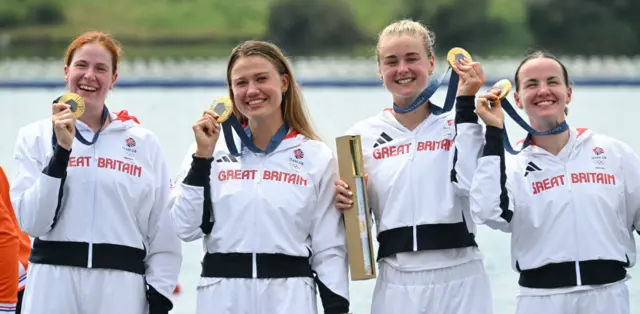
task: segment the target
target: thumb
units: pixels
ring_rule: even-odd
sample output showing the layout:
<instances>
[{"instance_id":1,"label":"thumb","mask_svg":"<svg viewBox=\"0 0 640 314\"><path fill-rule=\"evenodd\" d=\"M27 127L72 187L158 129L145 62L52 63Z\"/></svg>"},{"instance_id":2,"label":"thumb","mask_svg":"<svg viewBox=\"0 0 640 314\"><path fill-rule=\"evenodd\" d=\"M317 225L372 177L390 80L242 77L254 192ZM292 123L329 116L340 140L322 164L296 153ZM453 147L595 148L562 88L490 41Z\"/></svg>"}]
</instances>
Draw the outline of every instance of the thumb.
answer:
<instances>
[{"instance_id":1,"label":"thumb","mask_svg":"<svg viewBox=\"0 0 640 314\"><path fill-rule=\"evenodd\" d=\"M368 175L366 172L364 175L365 184L368 184Z\"/></svg>"}]
</instances>

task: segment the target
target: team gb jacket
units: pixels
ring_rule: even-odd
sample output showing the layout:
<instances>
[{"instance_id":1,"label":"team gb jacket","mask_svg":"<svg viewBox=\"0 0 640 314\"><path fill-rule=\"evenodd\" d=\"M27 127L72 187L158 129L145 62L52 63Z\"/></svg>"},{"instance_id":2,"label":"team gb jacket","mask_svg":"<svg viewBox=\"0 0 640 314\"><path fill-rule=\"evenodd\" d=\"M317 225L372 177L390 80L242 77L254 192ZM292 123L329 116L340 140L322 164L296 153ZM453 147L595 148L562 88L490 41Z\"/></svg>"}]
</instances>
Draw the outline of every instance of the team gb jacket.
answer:
<instances>
[{"instance_id":1,"label":"team gb jacket","mask_svg":"<svg viewBox=\"0 0 640 314\"><path fill-rule=\"evenodd\" d=\"M177 283L181 262L181 244L170 221L170 179L159 141L151 132L137 124L137 120L124 111L111 114L111 122L101 133L96 143L88 147L75 139L70 152L58 146L54 150L52 143L52 124L49 118L24 126L19 132L14 155L18 168L17 177L13 180L11 190L12 201L20 227L34 239L30 263L62 265L90 268L105 268L126 271L144 275L149 286L149 302L152 313L156 307L170 310L172 305L169 299ZM91 139L94 133L85 123L77 121L77 130L87 139Z\"/></svg>"},{"instance_id":2,"label":"team gb jacket","mask_svg":"<svg viewBox=\"0 0 640 314\"><path fill-rule=\"evenodd\" d=\"M456 101L456 110L439 115L430 114L415 130L409 130L397 121L389 109L358 123L344 133L350 135L360 135L362 143L364 167L368 177L368 191L369 203L374 214L378 232L377 239L379 243L378 260L394 256L398 253L466 248L476 248L475 227L471 220L468 203L468 194L471 181L482 148L483 131L474 110L474 96L459 96Z\"/></svg>"},{"instance_id":3,"label":"team gb jacket","mask_svg":"<svg viewBox=\"0 0 640 314\"><path fill-rule=\"evenodd\" d=\"M335 207L334 203L337 166L332 151L322 142L308 139L295 131L291 131L274 151L267 155L254 153L244 148L241 157L231 156L221 133L212 158L195 158L195 144L187 155L183 170L186 175L183 181L176 182L174 192L176 199L171 213L180 238L186 241L193 241L204 237L205 253L202 272L203 280L218 278L263 278L312 277L314 272L325 313L347 313L349 308L348 296L348 270L345 229L341 214ZM238 136L234 133L235 142L240 143Z\"/></svg>"},{"instance_id":4,"label":"team gb jacket","mask_svg":"<svg viewBox=\"0 0 640 314\"><path fill-rule=\"evenodd\" d=\"M494 127L487 127L485 147L472 183L471 194L471 206L474 220L490 227L511 233L511 251L513 268L520 273L519 285L526 288L576 290L588 288L583 286L601 285L616 282L626 278L626 267L634 266L636 259L636 248L632 230L640 228L640 160L628 145L609 137L594 133L586 129L570 129L570 139L560 153L556 156L534 145L527 146L520 154L505 156L502 139L502 130Z\"/></svg>"}]
</instances>

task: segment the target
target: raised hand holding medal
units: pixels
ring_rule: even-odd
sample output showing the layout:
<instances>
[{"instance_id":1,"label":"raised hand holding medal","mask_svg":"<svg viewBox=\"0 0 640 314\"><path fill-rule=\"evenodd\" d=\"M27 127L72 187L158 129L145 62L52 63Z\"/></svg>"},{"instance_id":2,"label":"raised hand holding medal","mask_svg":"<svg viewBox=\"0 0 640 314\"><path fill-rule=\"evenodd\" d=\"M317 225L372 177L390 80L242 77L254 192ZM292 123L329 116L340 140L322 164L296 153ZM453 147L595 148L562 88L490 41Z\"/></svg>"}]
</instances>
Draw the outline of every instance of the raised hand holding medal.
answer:
<instances>
[{"instance_id":1,"label":"raised hand holding medal","mask_svg":"<svg viewBox=\"0 0 640 314\"><path fill-rule=\"evenodd\" d=\"M74 93L67 93L52 105L52 122L55 135L57 141L56 144L68 150L71 150L76 131L75 124L77 119L84 113L85 103L82 97Z\"/></svg>"}]
</instances>

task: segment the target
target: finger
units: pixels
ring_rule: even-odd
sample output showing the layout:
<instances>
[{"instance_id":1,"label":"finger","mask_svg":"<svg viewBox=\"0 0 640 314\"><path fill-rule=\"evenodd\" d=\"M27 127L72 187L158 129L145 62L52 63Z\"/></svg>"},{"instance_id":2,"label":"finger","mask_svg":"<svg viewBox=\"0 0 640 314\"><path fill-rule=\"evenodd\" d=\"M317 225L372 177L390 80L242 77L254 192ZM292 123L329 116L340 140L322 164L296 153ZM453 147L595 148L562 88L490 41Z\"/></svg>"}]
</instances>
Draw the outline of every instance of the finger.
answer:
<instances>
[{"instance_id":1,"label":"finger","mask_svg":"<svg viewBox=\"0 0 640 314\"><path fill-rule=\"evenodd\" d=\"M350 188L349 187L345 182L339 179L338 180L337 179L335 183L337 187L338 186L341 186L345 188L346 189Z\"/></svg>"},{"instance_id":2,"label":"finger","mask_svg":"<svg viewBox=\"0 0 640 314\"><path fill-rule=\"evenodd\" d=\"M477 62L476 62L471 63L471 64L473 71L477 76L482 77L484 76L484 72L481 64Z\"/></svg>"},{"instance_id":3,"label":"finger","mask_svg":"<svg viewBox=\"0 0 640 314\"><path fill-rule=\"evenodd\" d=\"M342 195L337 195L336 198L336 205L343 205L347 208L351 207L351 206L353 203L354 202L350 199Z\"/></svg>"},{"instance_id":4,"label":"finger","mask_svg":"<svg viewBox=\"0 0 640 314\"><path fill-rule=\"evenodd\" d=\"M347 210L351 208L351 205L349 204L336 203L335 206L340 212L345 212L343 211Z\"/></svg>"},{"instance_id":5,"label":"finger","mask_svg":"<svg viewBox=\"0 0 640 314\"><path fill-rule=\"evenodd\" d=\"M487 110L488 106L488 102L486 98L479 97L477 100L476 107L476 113L480 114L481 113Z\"/></svg>"},{"instance_id":6,"label":"finger","mask_svg":"<svg viewBox=\"0 0 640 314\"><path fill-rule=\"evenodd\" d=\"M345 188L342 186L336 186L336 192L340 195L349 196L349 197L353 195L353 193L349 190Z\"/></svg>"},{"instance_id":7,"label":"finger","mask_svg":"<svg viewBox=\"0 0 640 314\"><path fill-rule=\"evenodd\" d=\"M498 90L497 89L497 93L492 91L492 92L489 93L482 96L482 98L484 98L488 100L489 101L495 101L499 99L499 95L500 91Z\"/></svg>"},{"instance_id":8,"label":"finger","mask_svg":"<svg viewBox=\"0 0 640 314\"><path fill-rule=\"evenodd\" d=\"M210 122L213 129L213 131L215 131L219 130L219 124L217 121L217 116L213 116L216 114L214 113L212 114L208 114L205 116L208 121Z\"/></svg>"},{"instance_id":9,"label":"finger","mask_svg":"<svg viewBox=\"0 0 640 314\"><path fill-rule=\"evenodd\" d=\"M205 110L204 115L206 115L210 116L214 118L214 120L217 120L219 116L218 114L211 110Z\"/></svg>"},{"instance_id":10,"label":"finger","mask_svg":"<svg viewBox=\"0 0 640 314\"><path fill-rule=\"evenodd\" d=\"M56 114L67 109L70 109L71 107L70 105L63 103L54 103L52 107L52 114Z\"/></svg>"}]
</instances>

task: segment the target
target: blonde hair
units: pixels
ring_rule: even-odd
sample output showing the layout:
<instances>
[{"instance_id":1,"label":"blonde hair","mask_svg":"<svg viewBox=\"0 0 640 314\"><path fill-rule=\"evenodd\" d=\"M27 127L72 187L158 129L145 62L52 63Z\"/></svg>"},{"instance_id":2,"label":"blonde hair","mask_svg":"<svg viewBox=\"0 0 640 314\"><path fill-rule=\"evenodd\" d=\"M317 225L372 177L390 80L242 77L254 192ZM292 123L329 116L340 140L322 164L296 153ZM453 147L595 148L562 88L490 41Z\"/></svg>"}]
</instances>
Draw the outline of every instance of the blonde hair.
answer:
<instances>
[{"instance_id":1,"label":"blonde hair","mask_svg":"<svg viewBox=\"0 0 640 314\"><path fill-rule=\"evenodd\" d=\"M435 56L435 52L434 48L435 44L435 33L427 27L419 22L408 19L405 19L396 21L387 26L379 33L376 48L376 53L377 61L380 62L380 43L383 37L388 36L397 36L406 35L419 38L424 45L428 57Z\"/></svg>"},{"instance_id":2,"label":"blonde hair","mask_svg":"<svg viewBox=\"0 0 640 314\"><path fill-rule=\"evenodd\" d=\"M227 84L230 97L235 104L234 94L232 89L231 78L231 72L236 62L242 57L255 56L259 56L264 58L273 64L279 74L289 76L289 85L283 96L283 102L281 107L283 120L287 125L306 137L315 140L320 140L310 121L300 88L293 75L290 64L280 49L274 44L267 42L250 40L240 44L233 49L228 61L227 70ZM241 114L234 104L234 113L241 123L248 123L248 118Z\"/></svg>"}]
</instances>

